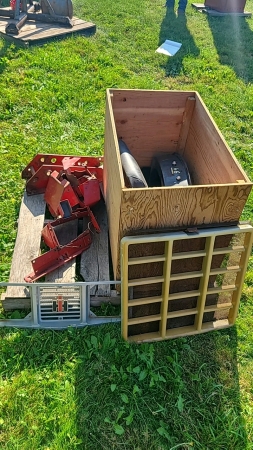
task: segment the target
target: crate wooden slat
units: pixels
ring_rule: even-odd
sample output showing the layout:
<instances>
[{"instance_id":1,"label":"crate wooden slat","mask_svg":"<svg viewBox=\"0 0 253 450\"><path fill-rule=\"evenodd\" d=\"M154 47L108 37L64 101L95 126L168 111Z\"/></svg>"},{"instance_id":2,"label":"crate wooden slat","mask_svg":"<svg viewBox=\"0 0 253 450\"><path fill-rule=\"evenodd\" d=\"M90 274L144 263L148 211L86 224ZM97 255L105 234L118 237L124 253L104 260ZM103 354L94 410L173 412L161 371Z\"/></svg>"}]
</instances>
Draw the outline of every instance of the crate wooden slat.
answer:
<instances>
[{"instance_id":1,"label":"crate wooden slat","mask_svg":"<svg viewBox=\"0 0 253 450\"><path fill-rule=\"evenodd\" d=\"M44 217L46 205L42 195L28 196L25 192L21 204L18 222L18 230L13 255L9 279L9 282L24 283L24 277L32 271L32 267L31 260L39 255L41 239L41 232L44 222ZM6 304L20 305L20 309L25 309L30 307L29 291L25 288L21 287L8 287L5 294L2 295L2 301Z\"/></svg>"},{"instance_id":2,"label":"crate wooden slat","mask_svg":"<svg viewBox=\"0 0 253 450\"><path fill-rule=\"evenodd\" d=\"M101 199L99 203L92 208L94 214L99 225L101 232L99 233L93 232L92 239L92 244L90 248L81 254L80 269L80 273L85 281L106 281L110 280L109 261L108 225L106 208L103 200ZM105 297L110 296L110 285L95 285L90 289L91 295L98 296L103 296Z\"/></svg>"}]
</instances>

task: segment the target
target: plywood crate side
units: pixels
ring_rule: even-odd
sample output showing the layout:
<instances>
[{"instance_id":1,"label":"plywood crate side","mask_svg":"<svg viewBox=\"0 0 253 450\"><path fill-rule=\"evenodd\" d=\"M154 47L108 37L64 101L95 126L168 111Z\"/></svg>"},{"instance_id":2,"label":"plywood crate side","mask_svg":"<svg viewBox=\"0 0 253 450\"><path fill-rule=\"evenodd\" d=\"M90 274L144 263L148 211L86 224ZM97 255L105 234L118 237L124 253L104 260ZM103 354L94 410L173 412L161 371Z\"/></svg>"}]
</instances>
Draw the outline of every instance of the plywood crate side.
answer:
<instances>
[{"instance_id":1,"label":"plywood crate side","mask_svg":"<svg viewBox=\"0 0 253 450\"><path fill-rule=\"evenodd\" d=\"M223 136L209 112L200 97L196 94L196 104L192 116L188 134L184 151L182 153L187 162L193 179L193 183L202 185L207 184L218 184L235 183L238 179L241 184L247 183L252 184L227 144Z\"/></svg>"},{"instance_id":2,"label":"plywood crate side","mask_svg":"<svg viewBox=\"0 0 253 450\"><path fill-rule=\"evenodd\" d=\"M113 261L117 261L118 255L118 243L115 238L119 233L119 227L122 190L124 186L124 179L121 165L116 131L109 91L107 91L106 105L105 126L104 158L103 173L103 183L108 219L109 232L111 245L111 252Z\"/></svg>"},{"instance_id":3,"label":"plywood crate side","mask_svg":"<svg viewBox=\"0 0 253 450\"><path fill-rule=\"evenodd\" d=\"M173 108L177 109L184 108L186 101L189 96L195 96L197 92L193 91L179 91L175 90L171 91L165 90L156 90L122 89L108 89L108 91L111 95L113 110L117 110L119 108L146 108L150 109L163 108Z\"/></svg>"},{"instance_id":4,"label":"plywood crate side","mask_svg":"<svg viewBox=\"0 0 253 450\"><path fill-rule=\"evenodd\" d=\"M237 221L241 214L246 201L251 189L250 185L241 185L233 184L210 186L194 186L169 188L163 187L159 188L137 189L124 189L122 193L121 215L120 226L119 230L122 236L127 234L130 230L155 229L186 226L184 227L231 222Z\"/></svg>"},{"instance_id":5,"label":"plywood crate side","mask_svg":"<svg viewBox=\"0 0 253 450\"><path fill-rule=\"evenodd\" d=\"M172 96L168 95L168 91L145 91L125 90L119 91L115 90L111 90L112 98L113 113L117 132L117 136L125 141L140 166L145 167L150 166L152 157L157 153L162 153L175 152L177 148L183 121L183 117L187 100L189 96L194 97L194 92L185 92L183 96L180 91L174 91Z\"/></svg>"}]
</instances>

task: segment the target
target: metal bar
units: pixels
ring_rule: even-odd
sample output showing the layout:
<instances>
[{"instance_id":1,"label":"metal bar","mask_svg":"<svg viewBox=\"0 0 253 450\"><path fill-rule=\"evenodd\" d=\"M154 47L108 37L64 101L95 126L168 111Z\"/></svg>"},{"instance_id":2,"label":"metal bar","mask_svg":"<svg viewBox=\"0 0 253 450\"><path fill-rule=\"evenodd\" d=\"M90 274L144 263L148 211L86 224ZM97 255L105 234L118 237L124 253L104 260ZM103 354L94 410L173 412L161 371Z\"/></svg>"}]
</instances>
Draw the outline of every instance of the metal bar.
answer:
<instances>
[{"instance_id":1,"label":"metal bar","mask_svg":"<svg viewBox=\"0 0 253 450\"><path fill-rule=\"evenodd\" d=\"M128 319L128 325L132 325L144 323L158 321L160 321L162 317L161 318L161 314L156 315L142 316L140 317Z\"/></svg>"},{"instance_id":2,"label":"metal bar","mask_svg":"<svg viewBox=\"0 0 253 450\"><path fill-rule=\"evenodd\" d=\"M121 304L122 316L121 327L122 335L125 340L127 340L128 336L128 311L129 301L128 294L129 296L128 289L128 252L129 250L128 241L124 241L124 239L122 239L121 244Z\"/></svg>"},{"instance_id":3,"label":"metal bar","mask_svg":"<svg viewBox=\"0 0 253 450\"><path fill-rule=\"evenodd\" d=\"M233 325L236 319L238 312L240 299L243 287L244 278L247 270L247 264L251 253L253 242L253 233L246 233L245 238L244 245L246 250L242 254L240 262L241 272L238 272L236 277L235 284L239 286L238 287L237 290L233 293L232 297L232 301L233 307L230 311L228 318L230 324Z\"/></svg>"},{"instance_id":4,"label":"metal bar","mask_svg":"<svg viewBox=\"0 0 253 450\"><path fill-rule=\"evenodd\" d=\"M158 255L159 256L151 256L135 258L130 258L128 263L129 267L131 265L137 265L144 264L148 263L161 262L165 261L165 257L161 255L162 256Z\"/></svg>"},{"instance_id":5,"label":"metal bar","mask_svg":"<svg viewBox=\"0 0 253 450\"><path fill-rule=\"evenodd\" d=\"M162 302L162 297L144 297L146 298L142 298L131 300L129 302L129 306L137 306L150 304Z\"/></svg>"},{"instance_id":6,"label":"metal bar","mask_svg":"<svg viewBox=\"0 0 253 450\"><path fill-rule=\"evenodd\" d=\"M38 286L35 285L37 284L33 284L28 288L30 289L31 301L31 306L32 320L33 324L37 326L38 324L38 296L39 290Z\"/></svg>"},{"instance_id":7,"label":"metal bar","mask_svg":"<svg viewBox=\"0 0 253 450\"><path fill-rule=\"evenodd\" d=\"M164 277L162 276L158 277L156 277L142 278L130 280L128 281L128 285L129 287L142 285L158 283L162 283L164 281Z\"/></svg>"},{"instance_id":8,"label":"metal bar","mask_svg":"<svg viewBox=\"0 0 253 450\"><path fill-rule=\"evenodd\" d=\"M182 231L172 232L166 233L152 234L144 236L139 235L135 236L127 236L122 239L123 243L129 241L129 246L131 240L131 245L135 245L139 243L143 243L162 242L166 241L170 239L176 240L180 240L197 239L203 237L208 237L211 233L217 236L227 235L231 235L243 233L248 231L252 233L252 226L248 224L239 224L236 226L231 226L223 227L221 223L221 226L208 229L198 229L198 232L195 234L188 234Z\"/></svg>"}]
</instances>

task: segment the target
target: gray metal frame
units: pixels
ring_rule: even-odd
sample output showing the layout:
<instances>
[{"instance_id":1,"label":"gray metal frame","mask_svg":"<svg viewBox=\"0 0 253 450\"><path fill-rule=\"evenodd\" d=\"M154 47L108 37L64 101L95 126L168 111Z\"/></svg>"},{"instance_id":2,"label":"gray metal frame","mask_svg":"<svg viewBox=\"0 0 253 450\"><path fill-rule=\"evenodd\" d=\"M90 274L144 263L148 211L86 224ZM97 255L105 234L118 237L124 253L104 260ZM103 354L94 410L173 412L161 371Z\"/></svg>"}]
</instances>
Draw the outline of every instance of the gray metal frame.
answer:
<instances>
[{"instance_id":1,"label":"gray metal frame","mask_svg":"<svg viewBox=\"0 0 253 450\"><path fill-rule=\"evenodd\" d=\"M65 329L70 326L77 327L82 327L90 325L96 325L108 323L121 322L121 316L97 316L92 312L90 310L90 289L95 285L113 285L115 284L120 285L119 281L94 281L92 282L58 283L48 283L44 282L40 283L10 283L0 282L0 287L17 286L27 287L30 291L31 305L31 312L23 319L0 319L0 327L32 328L39 329ZM56 297L52 297L51 302L57 300L57 295L61 294L61 289L65 292L73 290L77 292L79 291L79 303L80 309L76 311L77 318L68 318L69 311L58 313L58 318L56 320L57 312L53 312L49 311L46 315L50 318L43 318L42 308L43 304L42 296L42 292L50 287L53 291ZM52 318L49 317L51 313Z\"/></svg>"}]
</instances>

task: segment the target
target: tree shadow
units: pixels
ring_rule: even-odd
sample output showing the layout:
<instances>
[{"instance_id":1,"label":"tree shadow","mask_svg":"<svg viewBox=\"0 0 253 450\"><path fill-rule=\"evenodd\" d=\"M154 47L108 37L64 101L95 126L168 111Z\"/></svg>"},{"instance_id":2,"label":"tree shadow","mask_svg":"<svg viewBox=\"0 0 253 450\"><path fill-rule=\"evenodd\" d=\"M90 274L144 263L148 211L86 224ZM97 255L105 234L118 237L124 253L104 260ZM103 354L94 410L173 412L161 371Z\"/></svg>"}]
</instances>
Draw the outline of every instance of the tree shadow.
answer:
<instances>
[{"instance_id":1,"label":"tree shadow","mask_svg":"<svg viewBox=\"0 0 253 450\"><path fill-rule=\"evenodd\" d=\"M193 38L187 26L187 15L181 15L177 16L173 10L166 8L166 14L162 22L160 30L159 41L159 46L167 39L177 42L181 43L182 45L180 49L173 57L169 57L167 61L160 66L165 70L166 76L176 77L180 72L182 68L183 59L188 55L199 56L199 50L195 43Z\"/></svg>"},{"instance_id":2,"label":"tree shadow","mask_svg":"<svg viewBox=\"0 0 253 450\"><path fill-rule=\"evenodd\" d=\"M237 76L247 83L253 81L253 53L252 49L253 43L253 33L249 26L247 19L243 17L236 16L212 17L207 14L209 26L212 32L215 47L219 56L219 60L221 64L229 66L234 70Z\"/></svg>"}]
</instances>

